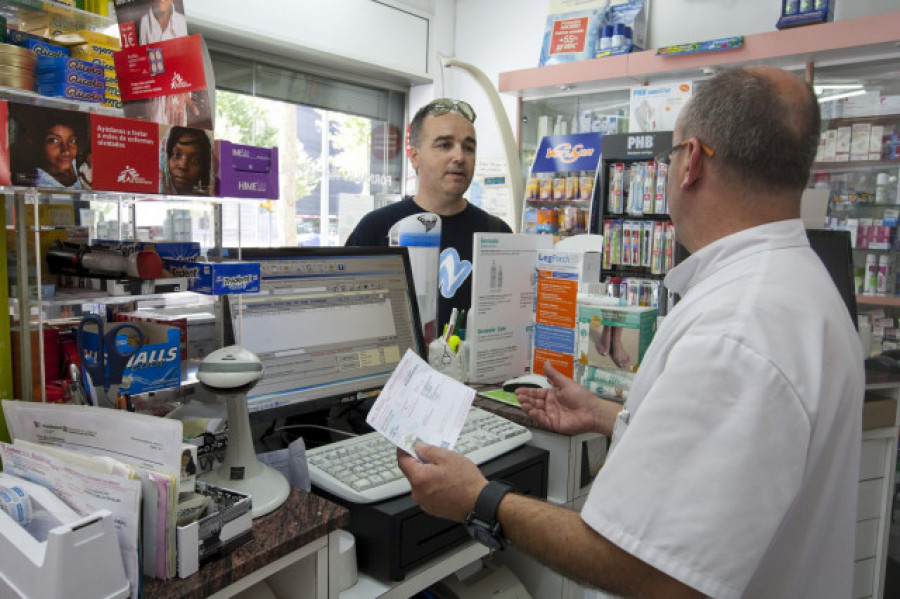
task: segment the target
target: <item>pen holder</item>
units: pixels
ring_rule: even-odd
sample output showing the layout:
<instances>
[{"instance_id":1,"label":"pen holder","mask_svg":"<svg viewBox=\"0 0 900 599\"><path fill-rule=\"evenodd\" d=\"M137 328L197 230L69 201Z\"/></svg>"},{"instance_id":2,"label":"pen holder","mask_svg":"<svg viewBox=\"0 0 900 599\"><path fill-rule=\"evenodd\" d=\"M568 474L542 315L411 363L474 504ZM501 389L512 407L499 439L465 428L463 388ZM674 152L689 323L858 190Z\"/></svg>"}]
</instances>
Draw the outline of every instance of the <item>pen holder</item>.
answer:
<instances>
[{"instance_id":1,"label":"pen holder","mask_svg":"<svg viewBox=\"0 0 900 599\"><path fill-rule=\"evenodd\" d=\"M429 346L428 357L429 364L436 370L459 381L465 383L467 376L468 352L468 346L466 342L460 342L455 351L441 336L432 341Z\"/></svg>"}]
</instances>

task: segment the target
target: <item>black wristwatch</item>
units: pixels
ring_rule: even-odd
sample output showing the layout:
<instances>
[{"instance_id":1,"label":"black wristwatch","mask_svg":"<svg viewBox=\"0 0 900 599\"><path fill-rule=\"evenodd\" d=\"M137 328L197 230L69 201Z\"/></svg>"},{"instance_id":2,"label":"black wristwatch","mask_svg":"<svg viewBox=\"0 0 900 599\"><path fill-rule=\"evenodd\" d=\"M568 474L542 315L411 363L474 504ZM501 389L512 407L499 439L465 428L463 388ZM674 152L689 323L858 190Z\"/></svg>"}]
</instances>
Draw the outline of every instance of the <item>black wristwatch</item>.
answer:
<instances>
[{"instance_id":1,"label":"black wristwatch","mask_svg":"<svg viewBox=\"0 0 900 599\"><path fill-rule=\"evenodd\" d=\"M472 538L493 550L502 549L507 542L502 532L502 528L496 517L499 505L503 497L513 490L512 486L506 483L498 481L490 481L482 490L477 499L473 510L467 517L465 522L467 531Z\"/></svg>"}]
</instances>

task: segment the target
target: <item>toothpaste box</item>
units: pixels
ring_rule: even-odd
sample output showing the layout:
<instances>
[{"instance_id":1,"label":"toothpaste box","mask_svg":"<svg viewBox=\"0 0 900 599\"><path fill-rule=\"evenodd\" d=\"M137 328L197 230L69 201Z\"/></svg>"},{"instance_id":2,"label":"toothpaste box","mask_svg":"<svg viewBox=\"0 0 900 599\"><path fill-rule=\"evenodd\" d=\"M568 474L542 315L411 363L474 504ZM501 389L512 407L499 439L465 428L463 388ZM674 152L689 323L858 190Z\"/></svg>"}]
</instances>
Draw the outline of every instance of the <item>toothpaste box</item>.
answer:
<instances>
[{"instance_id":1,"label":"toothpaste box","mask_svg":"<svg viewBox=\"0 0 900 599\"><path fill-rule=\"evenodd\" d=\"M215 168L216 195L220 197L230 197L268 199L275 199L279 198L278 157L278 148L266 148L236 144L222 139L215 142L216 155Z\"/></svg>"},{"instance_id":2,"label":"toothpaste box","mask_svg":"<svg viewBox=\"0 0 900 599\"><path fill-rule=\"evenodd\" d=\"M251 293L257 293L260 289L260 282L261 264L251 262L229 262L213 263L180 261L164 259L164 267L173 276L187 278L189 282L188 289L195 292L213 295Z\"/></svg>"},{"instance_id":3,"label":"toothpaste box","mask_svg":"<svg viewBox=\"0 0 900 599\"><path fill-rule=\"evenodd\" d=\"M578 325L577 296L581 283L599 282L601 266L601 252L586 252L551 250L539 250L536 259L536 282L535 320L532 359L532 373L543 374L543 364L548 361L558 370L567 376L573 377L577 346L577 329Z\"/></svg>"}]
</instances>

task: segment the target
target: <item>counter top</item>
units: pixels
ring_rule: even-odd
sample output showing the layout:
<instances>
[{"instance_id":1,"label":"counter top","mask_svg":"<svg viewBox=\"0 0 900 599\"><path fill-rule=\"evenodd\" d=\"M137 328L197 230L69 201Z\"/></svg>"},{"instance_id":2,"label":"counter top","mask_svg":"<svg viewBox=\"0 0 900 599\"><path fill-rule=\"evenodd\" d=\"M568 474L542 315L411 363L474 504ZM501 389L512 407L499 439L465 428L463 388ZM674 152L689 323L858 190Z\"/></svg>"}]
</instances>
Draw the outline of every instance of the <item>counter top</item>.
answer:
<instances>
[{"instance_id":1,"label":"counter top","mask_svg":"<svg viewBox=\"0 0 900 599\"><path fill-rule=\"evenodd\" d=\"M166 598L203 599L268 564L317 539L325 536L330 532L349 524L349 513L345 508L313 494L292 487L289 497L280 508L253 521L253 540L231 552L202 566L196 574L184 579L176 578L164 581L144 576L142 599Z\"/></svg>"}]
</instances>

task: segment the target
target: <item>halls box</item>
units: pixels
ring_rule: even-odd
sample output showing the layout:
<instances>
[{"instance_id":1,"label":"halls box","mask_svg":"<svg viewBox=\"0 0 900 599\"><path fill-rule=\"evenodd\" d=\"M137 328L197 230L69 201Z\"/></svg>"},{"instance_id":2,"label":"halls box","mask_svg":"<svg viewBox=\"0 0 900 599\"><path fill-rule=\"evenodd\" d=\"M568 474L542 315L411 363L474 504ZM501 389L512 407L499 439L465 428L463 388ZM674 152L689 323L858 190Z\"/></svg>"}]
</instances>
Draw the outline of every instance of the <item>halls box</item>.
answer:
<instances>
[{"instance_id":1,"label":"halls box","mask_svg":"<svg viewBox=\"0 0 900 599\"><path fill-rule=\"evenodd\" d=\"M196 292L212 295L248 293L257 293L260 289L260 277L261 267L260 263L244 262L233 262L211 263L168 260L164 259L164 267L172 276L188 278L189 282L188 290Z\"/></svg>"},{"instance_id":2,"label":"halls box","mask_svg":"<svg viewBox=\"0 0 900 599\"><path fill-rule=\"evenodd\" d=\"M216 196L223 197L266 199L279 199L279 181L278 148L266 148L237 144L219 139L215 143L216 153Z\"/></svg>"}]
</instances>

